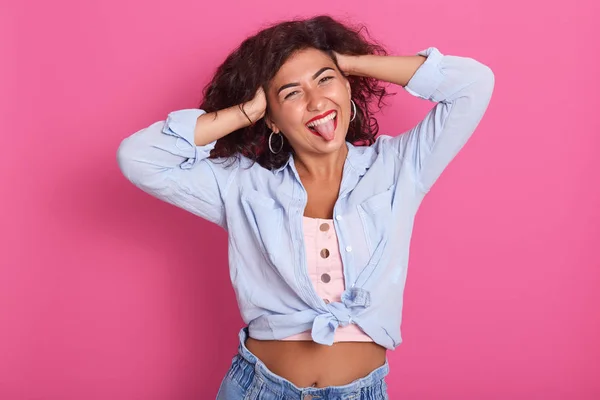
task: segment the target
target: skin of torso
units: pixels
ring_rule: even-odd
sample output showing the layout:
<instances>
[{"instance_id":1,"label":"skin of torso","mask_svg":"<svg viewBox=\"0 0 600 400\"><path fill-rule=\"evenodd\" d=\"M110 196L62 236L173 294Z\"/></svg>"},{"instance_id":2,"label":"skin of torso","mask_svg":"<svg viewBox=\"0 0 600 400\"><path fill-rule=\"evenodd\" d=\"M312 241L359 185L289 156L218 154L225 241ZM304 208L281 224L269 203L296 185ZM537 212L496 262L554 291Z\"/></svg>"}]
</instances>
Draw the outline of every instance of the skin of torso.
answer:
<instances>
[{"instance_id":1,"label":"skin of torso","mask_svg":"<svg viewBox=\"0 0 600 400\"><path fill-rule=\"evenodd\" d=\"M385 348L373 342L336 342L331 346L323 345L310 341L282 341L274 340L266 341L247 338L246 347L261 360L270 371L290 381L298 387L321 387L345 385L368 374L385 363L386 352ZM341 177L334 180L315 182L300 176L308 196L308 200L304 213L305 217L332 219L334 205L337 199L341 182Z\"/></svg>"}]
</instances>

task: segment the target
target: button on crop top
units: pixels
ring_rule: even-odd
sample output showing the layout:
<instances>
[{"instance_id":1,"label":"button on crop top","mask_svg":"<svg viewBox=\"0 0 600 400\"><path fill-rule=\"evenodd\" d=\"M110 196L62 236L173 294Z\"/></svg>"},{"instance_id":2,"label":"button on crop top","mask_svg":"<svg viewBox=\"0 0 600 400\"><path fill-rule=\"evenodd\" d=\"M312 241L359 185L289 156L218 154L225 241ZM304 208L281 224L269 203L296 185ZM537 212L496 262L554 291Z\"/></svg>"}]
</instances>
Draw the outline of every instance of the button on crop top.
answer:
<instances>
[{"instance_id":1,"label":"button on crop top","mask_svg":"<svg viewBox=\"0 0 600 400\"><path fill-rule=\"evenodd\" d=\"M303 227L305 242L308 275L317 293L327 304L341 301L341 296L345 289L342 259L341 259L337 237L332 219L326 219L303 217ZM373 341L361 328L354 324L338 327L334 336L334 342L347 341L353 341L368 342ZM281 340L312 340L311 329L288 337Z\"/></svg>"}]
</instances>

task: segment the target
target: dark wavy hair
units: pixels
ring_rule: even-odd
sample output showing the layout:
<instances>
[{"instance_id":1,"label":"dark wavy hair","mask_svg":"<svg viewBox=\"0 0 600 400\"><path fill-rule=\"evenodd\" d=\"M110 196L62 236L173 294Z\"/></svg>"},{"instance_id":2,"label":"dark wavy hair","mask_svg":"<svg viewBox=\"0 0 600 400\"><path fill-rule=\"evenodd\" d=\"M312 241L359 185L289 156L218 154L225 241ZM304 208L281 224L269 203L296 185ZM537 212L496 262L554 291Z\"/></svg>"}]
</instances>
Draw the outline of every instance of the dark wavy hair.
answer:
<instances>
[{"instance_id":1,"label":"dark wavy hair","mask_svg":"<svg viewBox=\"0 0 600 400\"><path fill-rule=\"evenodd\" d=\"M226 59L218 68L213 78L203 89L203 100L199 108L211 113L252 100L259 85L267 92L268 85L282 65L297 51L309 48L315 48L328 54L339 68L333 52L350 55L387 55L387 51L373 40L365 37L362 31L369 35L366 26L350 27L325 14L308 19L286 21L272 25L245 39ZM268 139L271 132L263 120L255 124L235 131L219 139L211 153L210 158L230 158L240 154L258 163L267 169L278 168L287 161L294 148L282 137L284 144L281 152L274 154L268 149ZM379 130L378 122L373 116L385 103L383 98L389 94L381 82L375 79L350 75L348 79L351 87L351 93L357 109L356 117L349 125L346 141L359 145L372 145Z\"/></svg>"}]
</instances>

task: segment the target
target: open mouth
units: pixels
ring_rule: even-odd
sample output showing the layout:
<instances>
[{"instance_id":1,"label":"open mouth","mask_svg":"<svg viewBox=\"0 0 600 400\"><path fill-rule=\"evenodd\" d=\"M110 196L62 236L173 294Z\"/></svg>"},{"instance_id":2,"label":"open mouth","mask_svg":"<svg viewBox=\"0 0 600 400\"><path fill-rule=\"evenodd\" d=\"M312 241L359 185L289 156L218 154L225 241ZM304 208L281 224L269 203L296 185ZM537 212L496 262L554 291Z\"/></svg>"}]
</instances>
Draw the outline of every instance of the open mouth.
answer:
<instances>
[{"instance_id":1,"label":"open mouth","mask_svg":"<svg viewBox=\"0 0 600 400\"><path fill-rule=\"evenodd\" d=\"M317 136L321 137L328 141L334 139L334 133L337 127L337 113L338 112L334 111L329 113L324 117L314 121L309 122L306 126L310 132Z\"/></svg>"}]
</instances>

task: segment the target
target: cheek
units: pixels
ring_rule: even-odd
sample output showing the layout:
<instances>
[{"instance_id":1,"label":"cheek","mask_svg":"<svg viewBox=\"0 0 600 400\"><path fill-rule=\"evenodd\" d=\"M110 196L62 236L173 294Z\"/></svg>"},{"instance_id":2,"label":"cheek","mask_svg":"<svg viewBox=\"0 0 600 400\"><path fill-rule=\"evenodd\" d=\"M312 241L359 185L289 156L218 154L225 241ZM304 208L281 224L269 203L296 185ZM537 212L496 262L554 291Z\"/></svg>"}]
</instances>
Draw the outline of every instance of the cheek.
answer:
<instances>
[{"instance_id":1,"label":"cheek","mask_svg":"<svg viewBox=\"0 0 600 400\"><path fill-rule=\"evenodd\" d=\"M282 124L288 127L292 127L298 124L302 124L304 116L304 104L300 101L296 101L292 102L289 102L282 107L280 111Z\"/></svg>"},{"instance_id":2,"label":"cheek","mask_svg":"<svg viewBox=\"0 0 600 400\"><path fill-rule=\"evenodd\" d=\"M329 92L329 97L333 99L341 106L344 102L349 101L349 94L347 89L342 82L339 82L335 85L331 85L331 87L327 89L328 94Z\"/></svg>"},{"instance_id":3,"label":"cheek","mask_svg":"<svg viewBox=\"0 0 600 400\"><path fill-rule=\"evenodd\" d=\"M277 121L277 124L281 126L289 124L290 116L292 114L292 110L287 103L280 103L272 108L272 114L273 118Z\"/></svg>"}]
</instances>

